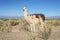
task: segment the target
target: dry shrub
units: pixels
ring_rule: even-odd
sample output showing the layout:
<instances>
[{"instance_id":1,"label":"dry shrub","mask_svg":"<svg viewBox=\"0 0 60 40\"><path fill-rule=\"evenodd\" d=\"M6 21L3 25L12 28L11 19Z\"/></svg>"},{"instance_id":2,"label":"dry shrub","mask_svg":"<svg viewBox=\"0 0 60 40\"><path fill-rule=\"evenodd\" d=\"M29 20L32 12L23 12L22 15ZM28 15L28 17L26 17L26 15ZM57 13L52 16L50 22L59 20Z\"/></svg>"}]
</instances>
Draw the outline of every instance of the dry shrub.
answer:
<instances>
[{"instance_id":1,"label":"dry shrub","mask_svg":"<svg viewBox=\"0 0 60 40\"><path fill-rule=\"evenodd\" d=\"M19 22L12 21L11 23L10 21L10 25L13 26L19 25Z\"/></svg>"}]
</instances>

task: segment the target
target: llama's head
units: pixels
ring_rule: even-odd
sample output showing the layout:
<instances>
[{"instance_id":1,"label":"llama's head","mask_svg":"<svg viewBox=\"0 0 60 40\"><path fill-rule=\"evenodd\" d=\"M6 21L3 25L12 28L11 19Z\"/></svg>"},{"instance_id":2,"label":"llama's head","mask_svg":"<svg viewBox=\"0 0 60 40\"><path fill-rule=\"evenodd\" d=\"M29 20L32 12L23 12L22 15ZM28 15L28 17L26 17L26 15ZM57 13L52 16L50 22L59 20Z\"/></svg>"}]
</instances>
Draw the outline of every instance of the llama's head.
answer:
<instances>
[{"instance_id":1,"label":"llama's head","mask_svg":"<svg viewBox=\"0 0 60 40\"><path fill-rule=\"evenodd\" d=\"M28 11L26 6L23 7L24 16L26 17L28 15Z\"/></svg>"},{"instance_id":2,"label":"llama's head","mask_svg":"<svg viewBox=\"0 0 60 40\"><path fill-rule=\"evenodd\" d=\"M27 9L25 5L23 8L23 11L26 11Z\"/></svg>"}]
</instances>

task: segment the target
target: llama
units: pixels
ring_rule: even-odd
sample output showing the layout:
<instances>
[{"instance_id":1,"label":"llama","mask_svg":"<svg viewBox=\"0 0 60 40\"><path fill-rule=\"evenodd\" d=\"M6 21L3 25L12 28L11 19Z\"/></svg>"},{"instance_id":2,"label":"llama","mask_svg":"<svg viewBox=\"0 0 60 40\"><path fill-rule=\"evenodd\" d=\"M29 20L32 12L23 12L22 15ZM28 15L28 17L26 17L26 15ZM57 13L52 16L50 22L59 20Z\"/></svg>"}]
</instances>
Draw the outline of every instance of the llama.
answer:
<instances>
[{"instance_id":1,"label":"llama","mask_svg":"<svg viewBox=\"0 0 60 40\"><path fill-rule=\"evenodd\" d=\"M30 24L31 30L31 31L35 31L33 32L37 31L35 29L35 25L39 23L40 22L41 22L41 26L43 29L45 18L46 17L42 14L34 14L28 15L28 11L25 5L23 8L24 16L25 20Z\"/></svg>"}]
</instances>

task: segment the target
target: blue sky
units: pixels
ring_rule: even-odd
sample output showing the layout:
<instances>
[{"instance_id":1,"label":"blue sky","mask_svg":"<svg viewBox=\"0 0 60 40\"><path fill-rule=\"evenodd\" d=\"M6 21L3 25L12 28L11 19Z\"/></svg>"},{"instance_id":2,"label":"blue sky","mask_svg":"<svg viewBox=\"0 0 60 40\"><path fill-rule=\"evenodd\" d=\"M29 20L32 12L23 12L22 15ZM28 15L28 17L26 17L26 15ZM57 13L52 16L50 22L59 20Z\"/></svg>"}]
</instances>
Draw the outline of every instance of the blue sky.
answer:
<instances>
[{"instance_id":1,"label":"blue sky","mask_svg":"<svg viewBox=\"0 0 60 40\"><path fill-rule=\"evenodd\" d=\"M35 14L41 13L45 14L46 17L50 16L48 17L53 16L60 16L60 0L0 0L0 16L23 16L24 14L22 9L24 5L26 5L28 9L29 14L30 14L37 13Z\"/></svg>"}]
</instances>

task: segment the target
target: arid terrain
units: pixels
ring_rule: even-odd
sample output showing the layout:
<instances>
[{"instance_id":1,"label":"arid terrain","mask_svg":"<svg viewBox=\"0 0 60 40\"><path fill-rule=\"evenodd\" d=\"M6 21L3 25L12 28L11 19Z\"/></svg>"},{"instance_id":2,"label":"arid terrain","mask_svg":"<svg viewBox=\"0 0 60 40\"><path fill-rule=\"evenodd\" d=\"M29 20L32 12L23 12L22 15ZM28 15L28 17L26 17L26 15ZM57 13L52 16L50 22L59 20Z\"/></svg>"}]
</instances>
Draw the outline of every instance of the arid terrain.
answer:
<instances>
[{"instance_id":1,"label":"arid terrain","mask_svg":"<svg viewBox=\"0 0 60 40\"><path fill-rule=\"evenodd\" d=\"M46 34L44 37L45 32L44 34L43 32L41 35L43 35L42 38L41 36L40 38L40 32L38 32L34 33L30 32L30 28L29 25L24 19L20 18L21 19L0 19L0 40L45 40L46 35L48 35L47 37L48 39L46 40L60 40L60 19L46 19L45 21L45 25L46 27L51 28L51 29L52 30L48 29L49 30L51 30L46 33ZM39 26L35 28L38 30L39 30L38 27L40 27L40 22L39 25L37 24L36 26ZM36 37L36 35L37 35L37 36ZM38 35L39 35L39 36L38 37Z\"/></svg>"}]
</instances>

